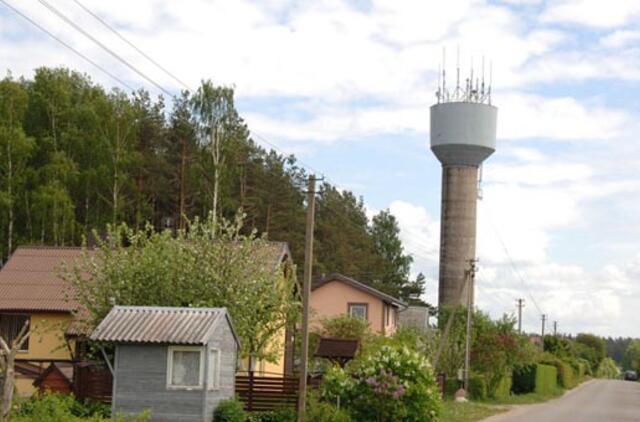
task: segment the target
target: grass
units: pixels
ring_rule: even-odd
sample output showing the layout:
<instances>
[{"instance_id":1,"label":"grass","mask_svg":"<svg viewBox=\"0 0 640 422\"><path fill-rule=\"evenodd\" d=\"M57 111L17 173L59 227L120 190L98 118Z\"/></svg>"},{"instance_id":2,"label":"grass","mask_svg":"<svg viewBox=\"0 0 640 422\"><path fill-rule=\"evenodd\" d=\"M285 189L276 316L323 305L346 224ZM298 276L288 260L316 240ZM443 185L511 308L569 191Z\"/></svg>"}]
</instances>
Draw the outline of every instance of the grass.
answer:
<instances>
[{"instance_id":1,"label":"grass","mask_svg":"<svg viewBox=\"0 0 640 422\"><path fill-rule=\"evenodd\" d=\"M508 408L485 403L473 402L468 402L460 403L448 400L443 403L443 408L439 420L442 422L466 422L477 421L508 410Z\"/></svg>"},{"instance_id":2,"label":"grass","mask_svg":"<svg viewBox=\"0 0 640 422\"><path fill-rule=\"evenodd\" d=\"M544 402L559 397L566 391L559 388L552 393L548 394L541 394L533 393L517 395L512 395L506 399L477 402L472 402L458 403L452 400L446 400L443 404L443 409L440 419L441 422L467 422L478 421L493 415L507 411L514 405L524 405Z\"/></svg>"}]
</instances>

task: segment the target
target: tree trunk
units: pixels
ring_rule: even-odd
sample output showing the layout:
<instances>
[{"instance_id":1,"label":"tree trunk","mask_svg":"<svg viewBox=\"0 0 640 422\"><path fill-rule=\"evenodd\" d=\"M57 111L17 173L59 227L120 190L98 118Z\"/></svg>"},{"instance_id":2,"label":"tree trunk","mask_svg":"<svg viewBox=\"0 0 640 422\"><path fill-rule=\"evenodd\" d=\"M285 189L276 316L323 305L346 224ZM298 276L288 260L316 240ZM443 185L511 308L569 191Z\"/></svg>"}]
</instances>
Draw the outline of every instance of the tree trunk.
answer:
<instances>
[{"instance_id":1,"label":"tree trunk","mask_svg":"<svg viewBox=\"0 0 640 422\"><path fill-rule=\"evenodd\" d=\"M11 408L13 398L15 379L15 350L12 350L6 357L6 365L4 377L4 382L2 394L2 407L0 411L0 422L8 421L8 419Z\"/></svg>"}]
</instances>

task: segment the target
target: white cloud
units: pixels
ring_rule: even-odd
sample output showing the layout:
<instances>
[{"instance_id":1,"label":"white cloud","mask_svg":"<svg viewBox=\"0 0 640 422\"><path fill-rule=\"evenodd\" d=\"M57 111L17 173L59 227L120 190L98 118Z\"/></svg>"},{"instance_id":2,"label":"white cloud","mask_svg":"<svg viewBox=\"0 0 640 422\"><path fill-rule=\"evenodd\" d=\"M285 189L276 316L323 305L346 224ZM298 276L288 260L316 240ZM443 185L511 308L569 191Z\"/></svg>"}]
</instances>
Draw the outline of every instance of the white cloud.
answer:
<instances>
[{"instance_id":1,"label":"white cloud","mask_svg":"<svg viewBox=\"0 0 640 422\"><path fill-rule=\"evenodd\" d=\"M589 26L606 28L623 25L629 22L640 14L640 3L635 0L553 0L542 14L542 20L549 22L563 22L580 24Z\"/></svg>"},{"instance_id":2,"label":"white cloud","mask_svg":"<svg viewBox=\"0 0 640 422\"><path fill-rule=\"evenodd\" d=\"M611 33L607 35L600 40L601 45L606 48L611 48L615 49L629 46L629 44L637 42L640 38L640 31L636 30L619 30Z\"/></svg>"}]
</instances>

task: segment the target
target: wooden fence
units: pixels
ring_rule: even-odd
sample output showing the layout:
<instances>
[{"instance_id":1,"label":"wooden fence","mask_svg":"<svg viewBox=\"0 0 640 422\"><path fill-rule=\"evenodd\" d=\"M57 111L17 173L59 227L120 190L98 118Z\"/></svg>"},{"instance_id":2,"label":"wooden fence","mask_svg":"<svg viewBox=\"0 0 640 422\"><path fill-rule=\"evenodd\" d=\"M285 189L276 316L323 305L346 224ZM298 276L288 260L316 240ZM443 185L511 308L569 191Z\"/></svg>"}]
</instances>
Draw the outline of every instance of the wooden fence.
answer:
<instances>
[{"instance_id":1,"label":"wooden fence","mask_svg":"<svg viewBox=\"0 0 640 422\"><path fill-rule=\"evenodd\" d=\"M92 362L80 362L75 365L74 372L74 378L73 387L75 396L80 399L88 399L96 401L100 401L106 403L110 403L112 398L112 390L113 380L112 375L108 368L104 364Z\"/></svg>"},{"instance_id":2,"label":"wooden fence","mask_svg":"<svg viewBox=\"0 0 640 422\"><path fill-rule=\"evenodd\" d=\"M257 376L250 372L245 375L237 374L235 387L236 393L245 406L245 410L250 411L264 411L285 408L296 408L298 397L299 378L296 376L283 376L279 375L269 376ZM310 388L314 388L319 385L320 379L316 377L309 377L308 384Z\"/></svg>"}]
</instances>

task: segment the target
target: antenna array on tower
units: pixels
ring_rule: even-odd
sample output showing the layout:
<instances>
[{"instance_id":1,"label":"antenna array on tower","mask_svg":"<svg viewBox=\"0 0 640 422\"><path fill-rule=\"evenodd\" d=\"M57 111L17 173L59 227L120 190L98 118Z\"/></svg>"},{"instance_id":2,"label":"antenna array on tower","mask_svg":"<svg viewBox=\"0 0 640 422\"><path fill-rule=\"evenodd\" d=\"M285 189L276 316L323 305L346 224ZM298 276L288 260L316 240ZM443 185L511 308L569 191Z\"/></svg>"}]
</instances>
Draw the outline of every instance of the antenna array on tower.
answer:
<instances>
[{"instance_id":1,"label":"antenna array on tower","mask_svg":"<svg viewBox=\"0 0 640 422\"><path fill-rule=\"evenodd\" d=\"M436 93L437 103L462 102L482 103L491 105L492 75L492 63L489 64L489 80L487 84L485 81L485 60L483 55L482 62L481 78L474 78L473 58L472 57L469 75L463 81L464 86L461 85L460 74L460 54L458 49L457 53L456 76L456 86L452 90L447 87L446 80L446 51L443 49L443 57L438 76L438 87Z\"/></svg>"}]
</instances>

